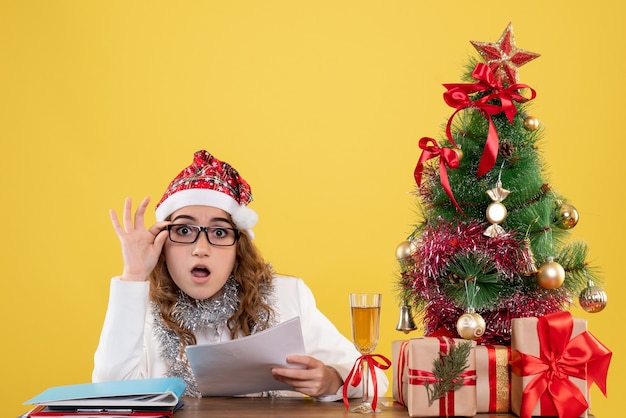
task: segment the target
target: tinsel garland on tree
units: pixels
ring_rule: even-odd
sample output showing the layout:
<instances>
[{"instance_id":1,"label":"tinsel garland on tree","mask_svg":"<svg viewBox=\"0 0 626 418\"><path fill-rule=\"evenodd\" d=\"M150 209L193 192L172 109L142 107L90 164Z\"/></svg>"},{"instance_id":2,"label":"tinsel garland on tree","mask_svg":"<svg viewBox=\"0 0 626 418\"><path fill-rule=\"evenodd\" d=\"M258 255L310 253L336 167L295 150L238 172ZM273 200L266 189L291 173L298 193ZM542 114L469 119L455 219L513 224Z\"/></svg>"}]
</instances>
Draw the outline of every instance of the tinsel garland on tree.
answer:
<instances>
[{"instance_id":1,"label":"tinsel garland on tree","mask_svg":"<svg viewBox=\"0 0 626 418\"><path fill-rule=\"evenodd\" d=\"M457 110L448 118L445 136L439 141L423 137L419 144L422 152L415 171L417 197L422 220L397 250L400 266L399 293L403 301L410 302L423 317L426 335L441 333L457 335L457 322L464 312L477 312L485 321L485 329L480 331L481 342L488 344L508 344L510 340L510 322L513 318L543 315L568 309L573 299L599 279L586 260L588 249L584 242L568 242L570 230L578 220L578 214L548 181L539 153L539 143L544 133L536 118L528 115L529 102L536 96L532 87L517 82L517 68L539 55L516 49L510 24L497 43L472 42L486 62L470 60L461 84L445 84L444 100Z\"/></svg>"}]
</instances>

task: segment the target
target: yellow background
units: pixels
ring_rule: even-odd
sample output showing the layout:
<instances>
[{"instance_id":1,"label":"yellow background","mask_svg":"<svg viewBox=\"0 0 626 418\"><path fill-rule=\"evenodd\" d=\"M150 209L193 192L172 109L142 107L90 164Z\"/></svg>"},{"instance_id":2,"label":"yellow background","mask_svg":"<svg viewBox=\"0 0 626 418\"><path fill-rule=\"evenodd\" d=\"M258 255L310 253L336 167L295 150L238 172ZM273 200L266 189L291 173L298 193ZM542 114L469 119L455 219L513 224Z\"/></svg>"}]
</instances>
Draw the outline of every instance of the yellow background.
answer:
<instances>
[{"instance_id":1,"label":"yellow background","mask_svg":"<svg viewBox=\"0 0 626 418\"><path fill-rule=\"evenodd\" d=\"M582 219L571 235L590 244L590 260L601 268L610 302L603 313L590 315L575 309L574 314L589 319L589 329L615 353L609 376L609 399L592 390L593 412L600 418L614 417L623 409L619 383L626 372L623 305L624 190L623 127L625 7L621 0L585 2L530 0L524 2L416 1L118 1L5 1L0 2L0 86L2 291L1 394L2 416L15 416L27 408L20 403L50 386L90 381L93 357L106 307L110 277L121 272L119 245L109 221L108 208L121 209L124 197L159 199L169 180L191 161L192 152L204 147L235 166L252 185L260 221L256 231L259 246L278 271L304 277L316 294L320 308L349 336L348 292L377 291L384 293L379 353L390 355L391 341L407 337L395 330L397 317L395 249L417 222L412 173L419 154L416 141L422 136L438 136L451 111L442 100L442 83L457 82L468 57L477 55L468 40L496 41L508 23L512 21L518 47L543 54L520 70L522 80L538 92L532 110L547 129L541 146L550 183L576 206Z\"/></svg>"}]
</instances>

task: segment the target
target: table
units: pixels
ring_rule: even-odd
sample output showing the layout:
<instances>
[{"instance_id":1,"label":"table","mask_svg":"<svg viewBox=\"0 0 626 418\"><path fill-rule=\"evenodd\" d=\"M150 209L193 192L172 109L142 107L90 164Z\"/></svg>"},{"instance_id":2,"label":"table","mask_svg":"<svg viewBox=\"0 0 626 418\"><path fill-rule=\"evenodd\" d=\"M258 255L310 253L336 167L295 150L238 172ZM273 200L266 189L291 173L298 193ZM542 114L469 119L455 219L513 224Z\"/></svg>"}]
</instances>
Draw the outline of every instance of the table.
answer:
<instances>
[{"instance_id":1,"label":"table","mask_svg":"<svg viewBox=\"0 0 626 418\"><path fill-rule=\"evenodd\" d=\"M174 418L196 418L203 417L238 418L270 416L275 417L344 417L355 418L361 416L390 417L408 417L407 409L394 402L392 398L378 398L383 412L370 415L350 413L341 401L335 402L321 402L308 398L236 397L212 397L203 399L189 398L184 398L185 406L174 414ZM495 418L514 417L510 414L495 413L491 414L478 414L475 418ZM351 400L354 405L358 400Z\"/></svg>"}]
</instances>

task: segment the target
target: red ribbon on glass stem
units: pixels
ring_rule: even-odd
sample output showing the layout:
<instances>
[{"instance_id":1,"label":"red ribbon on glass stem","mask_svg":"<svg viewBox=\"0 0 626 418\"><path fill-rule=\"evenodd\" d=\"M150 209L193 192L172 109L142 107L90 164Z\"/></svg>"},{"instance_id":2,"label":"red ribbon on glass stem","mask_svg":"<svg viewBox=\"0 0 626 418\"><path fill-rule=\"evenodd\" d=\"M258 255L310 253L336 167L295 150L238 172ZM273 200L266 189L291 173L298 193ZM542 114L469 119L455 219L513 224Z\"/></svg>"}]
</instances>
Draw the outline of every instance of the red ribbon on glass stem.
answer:
<instances>
[{"instance_id":1,"label":"red ribbon on glass stem","mask_svg":"<svg viewBox=\"0 0 626 418\"><path fill-rule=\"evenodd\" d=\"M353 367L345 380L343 387L343 401L346 407L349 408L349 403L347 393L349 385L356 387L360 384L363 377L363 361L365 361L371 378L374 391L372 402L372 407L374 411L376 408L378 399L377 382L375 368L385 370L391 367L391 361L387 358L378 354L364 354L357 359ZM380 362L374 359L378 358L382 361ZM364 388L364 392L369 389Z\"/></svg>"},{"instance_id":2,"label":"red ribbon on glass stem","mask_svg":"<svg viewBox=\"0 0 626 418\"><path fill-rule=\"evenodd\" d=\"M446 135L449 141L455 146L451 131L452 120L458 112L469 107L475 108L482 112L488 120L489 126L485 145L476 176L480 177L489 171L495 165L499 144L498 134L491 116L504 112L511 125L518 110L513 102L526 102L536 97L536 91L524 84L517 83L504 88L500 80L496 79L491 69L485 63L478 63L472 73L472 77L478 81L477 83L459 84L443 84L449 90L444 93L444 101L450 106L457 109L449 118L446 128ZM531 90L531 97L527 98L517 92L525 87ZM476 100L472 100L468 95L479 92L486 92L486 95ZM488 103L494 99L498 99L501 104Z\"/></svg>"},{"instance_id":3,"label":"red ribbon on glass stem","mask_svg":"<svg viewBox=\"0 0 626 418\"><path fill-rule=\"evenodd\" d=\"M439 164L440 180L443 188L459 212L465 215L453 195L448 178L446 166L453 168L459 167L459 158L457 152L450 148L441 148L434 139L428 137L424 137L419 140L419 147L423 150L414 171L414 178L419 188L421 181L424 163L430 159L439 157Z\"/></svg>"},{"instance_id":4,"label":"red ribbon on glass stem","mask_svg":"<svg viewBox=\"0 0 626 418\"><path fill-rule=\"evenodd\" d=\"M530 418L537 402L541 402L542 415L552 415L556 413L561 418L576 418L588 409L588 403L585 396L575 384L570 381L569 376L587 380L587 389L595 382L606 397L606 382L608 369L612 352L586 330L572 339L573 319L569 312L558 312L538 318L537 329L541 355L537 357L516 350L512 352L511 371L520 376L536 375L525 387L523 391L520 418Z\"/></svg>"}]
</instances>

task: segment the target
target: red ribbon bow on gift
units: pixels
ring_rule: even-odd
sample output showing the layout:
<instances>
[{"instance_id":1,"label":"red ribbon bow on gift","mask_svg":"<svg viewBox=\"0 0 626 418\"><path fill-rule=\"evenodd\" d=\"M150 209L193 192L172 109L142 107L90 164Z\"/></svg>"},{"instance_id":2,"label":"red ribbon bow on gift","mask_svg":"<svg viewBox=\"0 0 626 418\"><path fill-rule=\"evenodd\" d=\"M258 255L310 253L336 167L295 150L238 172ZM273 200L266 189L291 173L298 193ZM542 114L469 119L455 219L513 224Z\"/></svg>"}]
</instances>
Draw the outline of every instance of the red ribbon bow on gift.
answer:
<instances>
[{"instance_id":1,"label":"red ribbon bow on gift","mask_svg":"<svg viewBox=\"0 0 626 418\"><path fill-rule=\"evenodd\" d=\"M436 157L440 158L439 162L440 180L443 188L455 206L461 213L465 215L455 199L452 193L448 178L446 167L457 168L459 165L459 158L457 152L450 148L440 148L434 139L427 137L422 137L419 142L419 147L423 150L414 171L414 177L418 186L420 186L423 169L423 164L428 160Z\"/></svg>"},{"instance_id":2,"label":"red ribbon bow on gift","mask_svg":"<svg viewBox=\"0 0 626 418\"><path fill-rule=\"evenodd\" d=\"M443 84L449 90L444 93L444 100L450 106L457 109L449 118L446 129L446 134L449 141L454 145L451 132L451 126L454 116L460 111L469 107L473 107L481 111L489 121L489 128L485 146L476 175L480 177L489 171L495 165L499 144L498 134L491 116L504 112L510 123L513 124L513 119L517 112L514 102L526 102L536 97L536 91L524 84L517 83L504 88L500 80L496 79L491 69L485 63L478 63L472 73L472 77L478 81L477 83L461 84ZM517 92L523 88L529 88L532 96L528 99ZM468 95L480 92L487 92L485 96L473 101ZM500 104L488 103L494 99L499 99Z\"/></svg>"},{"instance_id":3,"label":"red ribbon bow on gift","mask_svg":"<svg viewBox=\"0 0 626 418\"><path fill-rule=\"evenodd\" d=\"M376 409L378 399L377 380L375 370L376 367L382 370L385 370L391 367L391 361L383 355L375 354L364 354L357 359L353 367L346 378L343 387L343 401L346 407L349 408L349 404L347 392L348 390L348 384L355 387L359 385L362 379L362 371L363 369L362 364L365 360L369 371L369 375L371 378L374 391L372 402L372 407L375 411ZM379 357L382 362L380 362L374 359Z\"/></svg>"},{"instance_id":4,"label":"red ribbon bow on gift","mask_svg":"<svg viewBox=\"0 0 626 418\"><path fill-rule=\"evenodd\" d=\"M569 376L587 380L588 388L595 382L606 397L606 379L612 352L586 330L572 339L573 319L569 312L556 312L539 318L537 328L540 347L540 358L515 350L512 354L511 371L520 376L537 375L524 387L520 417L530 418L534 407L541 399L542 415L553 415L557 413L560 418L577 418L589 407L586 398L575 384L569 380Z\"/></svg>"}]
</instances>

